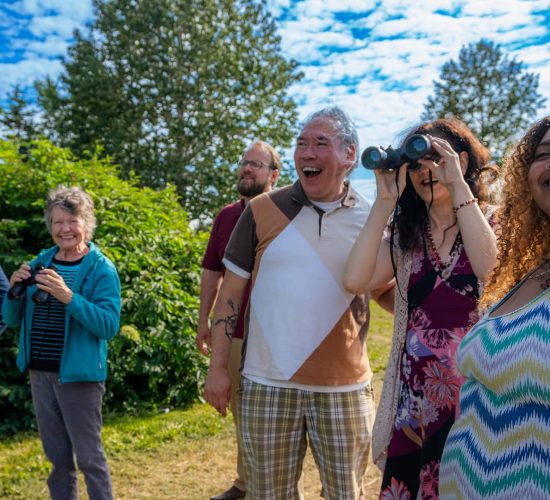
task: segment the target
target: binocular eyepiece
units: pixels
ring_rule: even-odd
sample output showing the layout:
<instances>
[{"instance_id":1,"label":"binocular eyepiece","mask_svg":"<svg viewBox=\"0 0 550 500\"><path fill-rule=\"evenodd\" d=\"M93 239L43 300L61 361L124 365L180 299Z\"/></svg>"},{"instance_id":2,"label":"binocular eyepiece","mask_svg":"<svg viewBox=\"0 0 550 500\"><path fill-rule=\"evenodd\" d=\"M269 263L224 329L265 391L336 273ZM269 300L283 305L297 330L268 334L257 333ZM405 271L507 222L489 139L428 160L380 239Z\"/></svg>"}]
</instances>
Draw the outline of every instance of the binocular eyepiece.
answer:
<instances>
[{"instance_id":1,"label":"binocular eyepiece","mask_svg":"<svg viewBox=\"0 0 550 500\"><path fill-rule=\"evenodd\" d=\"M388 148L376 147L369 147L364 150L361 156L361 163L367 169L372 170L376 169L389 170L397 170L403 162L409 162L408 170L415 170L421 167L417 160L429 154L433 160L437 161L441 156L433 149L432 144L428 136L421 134L414 134L408 138L400 148L394 150L390 145Z\"/></svg>"},{"instance_id":2,"label":"binocular eyepiece","mask_svg":"<svg viewBox=\"0 0 550 500\"><path fill-rule=\"evenodd\" d=\"M37 263L30 271L31 275L26 279L15 283L8 291L7 295L10 300L21 300L25 293L27 288L35 284L36 282L35 277L40 271L46 268L42 263ZM44 290L39 289L32 295L32 300L37 304L43 304L47 301L49 293ZM49 269L56 269L53 265Z\"/></svg>"}]
</instances>

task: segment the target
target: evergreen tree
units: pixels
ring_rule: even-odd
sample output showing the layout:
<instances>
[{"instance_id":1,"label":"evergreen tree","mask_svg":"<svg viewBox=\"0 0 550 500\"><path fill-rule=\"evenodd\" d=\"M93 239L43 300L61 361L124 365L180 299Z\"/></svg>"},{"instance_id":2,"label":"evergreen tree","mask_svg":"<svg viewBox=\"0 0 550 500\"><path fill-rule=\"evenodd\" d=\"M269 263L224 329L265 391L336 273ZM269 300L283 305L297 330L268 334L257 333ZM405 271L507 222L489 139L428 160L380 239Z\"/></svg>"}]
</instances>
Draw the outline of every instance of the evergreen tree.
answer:
<instances>
[{"instance_id":1,"label":"evergreen tree","mask_svg":"<svg viewBox=\"0 0 550 500\"><path fill-rule=\"evenodd\" d=\"M34 123L34 117L35 113L30 109L24 98L23 93L19 85L15 85L12 91L7 97L10 106L5 110L0 108L0 123L3 127L3 136L18 142L27 142L35 138L37 134L36 127Z\"/></svg>"},{"instance_id":2,"label":"evergreen tree","mask_svg":"<svg viewBox=\"0 0 550 500\"><path fill-rule=\"evenodd\" d=\"M539 76L525 71L525 64L507 57L498 45L484 39L462 47L457 61L451 60L443 65L439 82L434 81L434 96L428 98L421 120L430 120L451 115L461 119L466 122L497 159L503 155L508 144L526 129L537 115L546 100L537 92Z\"/></svg>"},{"instance_id":3,"label":"evergreen tree","mask_svg":"<svg viewBox=\"0 0 550 500\"><path fill-rule=\"evenodd\" d=\"M138 173L145 184L156 187L174 183L185 207L194 218L212 216L222 204L235 199L235 176L233 167L246 143L257 137L283 148L289 145L297 117L296 104L287 94L288 87L300 78L295 62L285 60L280 53L280 41L274 21L261 1L253 0L94 0L96 18L87 35L77 32L59 82L46 81L38 83L39 101L46 113L46 124L53 138L79 155L94 150L98 143L121 165L123 174Z\"/></svg>"}]
</instances>

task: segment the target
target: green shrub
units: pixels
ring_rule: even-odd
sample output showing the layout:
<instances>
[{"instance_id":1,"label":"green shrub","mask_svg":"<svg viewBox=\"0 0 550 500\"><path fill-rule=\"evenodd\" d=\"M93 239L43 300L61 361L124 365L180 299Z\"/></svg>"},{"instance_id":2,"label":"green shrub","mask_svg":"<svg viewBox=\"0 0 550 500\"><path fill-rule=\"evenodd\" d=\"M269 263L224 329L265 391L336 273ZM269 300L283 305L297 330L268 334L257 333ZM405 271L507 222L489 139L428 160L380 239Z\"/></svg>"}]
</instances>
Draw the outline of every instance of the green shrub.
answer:
<instances>
[{"instance_id":1,"label":"green shrub","mask_svg":"<svg viewBox=\"0 0 550 500\"><path fill-rule=\"evenodd\" d=\"M42 219L48 191L59 184L79 185L91 195L95 202L98 224L94 241L115 264L121 278L123 303L121 333L110 343L108 380L105 402L109 409L120 407L132 408L141 402L166 405L180 405L197 399L202 390L206 364L194 347L201 258L208 235L192 229L172 187L159 191L138 187L137 180L123 181L117 175L117 168L93 154L87 159L77 160L66 150L58 148L47 141L36 141L24 156L19 154L17 144L0 141L0 260L8 276L19 265L53 243ZM0 427L0 433L10 433L30 426L30 396L25 376L18 373L15 364L18 333L13 329L0 338Z\"/></svg>"}]
</instances>

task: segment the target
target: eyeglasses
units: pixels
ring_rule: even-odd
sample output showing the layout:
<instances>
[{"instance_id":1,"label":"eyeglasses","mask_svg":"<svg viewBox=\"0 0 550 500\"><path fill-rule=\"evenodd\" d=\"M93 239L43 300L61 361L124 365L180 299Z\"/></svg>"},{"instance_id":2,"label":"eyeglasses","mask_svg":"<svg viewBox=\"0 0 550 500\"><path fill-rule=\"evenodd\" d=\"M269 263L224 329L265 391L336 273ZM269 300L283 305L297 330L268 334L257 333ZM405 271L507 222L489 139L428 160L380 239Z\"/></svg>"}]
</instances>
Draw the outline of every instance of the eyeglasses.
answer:
<instances>
[{"instance_id":1,"label":"eyeglasses","mask_svg":"<svg viewBox=\"0 0 550 500\"><path fill-rule=\"evenodd\" d=\"M238 164L240 168L243 168L249 165L254 169L257 170L269 165L267 165L260 161L255 160L251 160L241 159ZM273 166L269 166L269 168L274 168Z\"/></svg>"}]
</instances>

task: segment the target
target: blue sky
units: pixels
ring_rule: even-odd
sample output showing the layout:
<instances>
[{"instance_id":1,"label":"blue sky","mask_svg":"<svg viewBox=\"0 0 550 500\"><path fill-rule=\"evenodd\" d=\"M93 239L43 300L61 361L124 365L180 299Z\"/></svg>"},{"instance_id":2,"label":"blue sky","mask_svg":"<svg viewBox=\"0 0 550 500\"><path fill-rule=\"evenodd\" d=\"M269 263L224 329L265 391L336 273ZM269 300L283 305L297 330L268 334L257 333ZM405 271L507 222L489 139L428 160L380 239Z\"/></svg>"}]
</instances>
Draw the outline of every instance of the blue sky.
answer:
<instances>
[{"instance_id":1,"label":"blue sky","mask_svg":"<svg viewBox=\"0 0 550 500\"><path fill-rule=\"evenodd\" d=\"M371 145L387 145L394 142L399 133L419 120L424 103L433 90L433 81L437 80L441 66L450 59L456 59L461 46L484 38L499 44L508 55L524 62L529 71L540 74L539 92L548 99L539 116L550 114L550 0L303 0L267 0L267 7L278 22L284 55L299 62L305 78L289 90L298 103L301 118L321 107L338 104L351 114L358 127L362 148ZM92 19L93 13L90 0L0 0L0 103L14 85L30 86L35 79L47 76L56 77L62 69L60 57L64 56L74 28L82 28ZM368 173L360 167L352 176L363 192L370 194L373 185Z\"/></svg>"}]
</instances>

